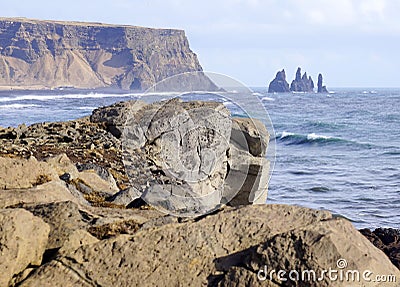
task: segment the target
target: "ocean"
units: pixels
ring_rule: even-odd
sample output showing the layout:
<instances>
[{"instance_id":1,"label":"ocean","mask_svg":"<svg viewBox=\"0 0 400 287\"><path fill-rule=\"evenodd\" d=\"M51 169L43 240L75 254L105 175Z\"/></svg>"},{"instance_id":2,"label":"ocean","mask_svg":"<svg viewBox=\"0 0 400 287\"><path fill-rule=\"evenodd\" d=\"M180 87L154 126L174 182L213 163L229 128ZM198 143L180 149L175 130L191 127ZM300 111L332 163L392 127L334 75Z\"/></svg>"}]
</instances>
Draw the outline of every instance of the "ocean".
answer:
<instances>
[{"instance_id":1,"label":"ocean","mask_svg":"<svg viewBox=\"0 0 400 287\"><path fill-rule=\"evenodd\" d=\"M268 94L266 88L253 88L254 104L251 100L246 106L262 105L268 113L273 125L271 142L275 147L274 167L269 186L268 203L283 203L328 210L337 215L345 217L352 221L357 228L366 228L387 227L400 228L400 89L334 89L328 94L303 93L287 94ZM64 121L90 115L93 109L120 101L140 98L147 101L151 101L170 98L169 94L143 97L139 94L120 94L67 91L35 92L20 91L16 92L4 92L0 93L0 127L15 126L24 123L28 124L47 121ZM214 94L200 94L190 97L198 99L223 101L235 116L247 116L242 111L228 101ZM269 122L266 116L260 116L262 120Z\"/></svg>"}]
</instances>

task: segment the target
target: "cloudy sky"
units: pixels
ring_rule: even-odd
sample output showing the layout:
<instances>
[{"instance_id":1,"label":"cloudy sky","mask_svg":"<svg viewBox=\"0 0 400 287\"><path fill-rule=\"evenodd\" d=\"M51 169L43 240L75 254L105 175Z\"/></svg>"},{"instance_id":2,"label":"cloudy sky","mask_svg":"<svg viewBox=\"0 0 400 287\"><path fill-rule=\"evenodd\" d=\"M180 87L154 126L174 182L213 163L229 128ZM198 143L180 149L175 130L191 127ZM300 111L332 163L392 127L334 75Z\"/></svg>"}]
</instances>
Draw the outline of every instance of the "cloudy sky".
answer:
<instances>
[{"instance_id":1,"label":"cloudy sky","mask_svg":"<svg viewBox=\"0 0 400 287\"><path fill-rule=\"evenodd\" d=\"M31 18L65 20L93 21L120 24L185 29L192 48L198 55L204 70L226 74L239 80L250 86L266 86L275 75L277 71L285 67L289 81L293 78L297 67L300 66L315 79L319 72L324 73L325 83L330 87L400 87L400 0L394 0L204 0L200 1L184 0L74 0L62 1L28 0L8 1L0 0L1 7L1 16L21 16Z\"/></svg>"}]
</instances>

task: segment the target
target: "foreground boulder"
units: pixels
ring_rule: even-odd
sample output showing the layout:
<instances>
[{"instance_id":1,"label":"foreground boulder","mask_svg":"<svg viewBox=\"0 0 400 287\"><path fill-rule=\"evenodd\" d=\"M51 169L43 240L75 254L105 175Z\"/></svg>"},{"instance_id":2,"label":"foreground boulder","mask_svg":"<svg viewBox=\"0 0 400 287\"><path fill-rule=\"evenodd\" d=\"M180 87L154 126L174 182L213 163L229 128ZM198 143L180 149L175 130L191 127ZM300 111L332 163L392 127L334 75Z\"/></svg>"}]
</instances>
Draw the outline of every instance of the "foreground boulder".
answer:
<instances>
[{"instance_id":1,"label":"foreground boulder","mask_svg":"<svg viewBox=\"0 0 400 287\"><path fill-rule=\"evenodd\" d=\"M54 286L54 282L62 282L63 286L196 286L245 286L251 282L259 286L359 286L345 282L330 281L327 277L323 281L285 282L276 277L263 276L266 265L271 270L317 270L341 269L337 265L338 259L345 259L349 270L370 270L376 274L391 274L399 276L399 272L382 252L376 248L353 227L351 223L341 218L333 218L329 212L284 205L255 205L238 208L228 208L206 218L179 223L167 223L158 227L138 230L134 235L122 235L84 246L45 264L36 270L21 286ZM373 282L361 282L367 286L389 286Z\"/></svg>"},{"instance_id":2,"label":"foreground boulder","mask_svg":"<svg viewBox=\"0 0 400 287\"><path fill-rule=\"evenodd\" d=\"M92 122L100 124L108 131L121 140L124 164L132 186L109 198L111 202L129 205L129 196L133 196L131 201L138 197L165 211L187 215L193 215L211 211L235 197L234 205L251 204L258 198L258 202L265 203L269 176L269 162L264 158L268 145L269 135L264 125L259 121L252 119L232 119L228 110L223 104L214 102L184 102L178 99L173 99L168 101L146 104L140 101L128 101L96 109L90 118Z\"/></svg>"},{"instance_id":3,"label":"foreground boulder","mask_svg":"<svg viewBox=\"0 0 400 287\"><path fill-rule=\"evenodd\" d=\"M130 179L134 187L143 193L142 198L153 205L172 213L178 213L186 215L199 214L215 209L221 202L224 180L227 174L227 155L232 123L229 112L223 104L212 102L183 102L177 98L166 102L154 103L143 108L128 118L123 135L124 162ZM138 160L138 156L142 155L142 159Z\"/></svg>"},{"instance_id":4,"label":"foreground boulder","mask_svg":"<svg viewBox=\"0 0 400 287\"><path fill-rule=\"evenodd\" d=\"M0 276L0 286L8 286L11 282L12 278L22 272L27 268L31 268L40 265L46 246L50 228L47 224L27 211L22 209L0 209L0 253L1 257L0 264L1 275Z\"/></svg>"},{"instance_id":5,"label":"foreground boulder","mask_svg":"<svg viewBox=\"0 0 400 287\"><path fill-rule=\"evenodd\" d=\"M0 157L0 189L8 190L7 189L29 188L43 184L49 182L58 178L57 174L44 162L38 162L35 157L31 157L27 160L17 160L9 158Z\"/></svg>"}]
</instances>

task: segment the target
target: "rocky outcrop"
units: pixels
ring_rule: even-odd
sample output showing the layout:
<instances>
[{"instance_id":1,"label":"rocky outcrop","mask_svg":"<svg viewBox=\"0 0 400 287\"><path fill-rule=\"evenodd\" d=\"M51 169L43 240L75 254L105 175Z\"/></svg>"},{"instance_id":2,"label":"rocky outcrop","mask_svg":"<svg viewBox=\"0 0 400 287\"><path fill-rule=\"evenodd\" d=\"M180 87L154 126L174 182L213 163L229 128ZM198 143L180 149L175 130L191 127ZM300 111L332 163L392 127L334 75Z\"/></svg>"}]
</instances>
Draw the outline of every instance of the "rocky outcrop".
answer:
<instances>
[{"instance_id":1,"label":"rocky outcrop","mask_svg":"<svg viewBox=\"0 0 400 287\"><path fill-rule=\"evenodd\" d=\"M269 84L268 93L285 93L290 92L290 90L288 82L286 80L286 76L284 68L282 71L278 71L274 80Z\"/></svg>"},{"instance_id":2,"label":"rocky outcrop","mask_svg":"<svg viewBox=\"0 0 400 287\"><path fill-rule=\"evenodd\" d=\"M295 92L313 92L314 90L314 83L311 77L312 76L308 77L306 71L301 77L301 69L300 66L297 70L295 78L292 82L290 86L290 91Z\"/></svg>"},{"instance_id":3,"label":"rocky outcrop","mask_svg":"<svg viewBox=\"0 0 400 287\"><path fill-rule=\"evenodd\" d=\"M199 213L214 209L221 201L224 179L227 175L227 155L232 123L228 109L223 104L212 102L183 102L177 99L148 105L133 114L127 120L122 137L124 160L128 175L134 187L140 191L144 200L170 212Z\"/></svg>"},{"instance_id":4,"label":"rocky outcrop","mask_svg":"<svg viewBox=\"0 0 400 287\"><path fill-rule=\"evenodd\" d=\"M323 85L323 78L322 74L320 74L318 75L317 92L320 93L329 93L326 87L326 86Z\"/></svg>"},{"instance_id":5,"label":"rocky outcrop","mask_svg":"<svg viewBox=\"0 0 400 287\"><path fill-rule=\"evenodd\" d=\"M237 206L246 203L261 204L265 203L267 199L269 175L269 162L265 157L265 153L267 149L269 141L269 134L262 122L258 120L246 118L234 118L232 122L232 129L230 141L230 148L228 154L229 171L224 184L224 199L232 206Z\"/></svg>"},{"instance_id":6,"label":"rocky outcrop","mask_svg":"<svg viewBox=\"0 0 400 287\"><path fill-rule=\"evenodd\" d=\"M96 23L66 22L54 21L43 21L20 18L0 18L0 88L7 89L42 89L47 88L70 87L83 89L104 88L108 87L127 90L145 90L160 81L174 75L187 72L201 72L202 69L195 54L190 50L188 41L183 30L163 29L155 29L140 27L111 25ZM206 88L212 90L216 89L215 85L202 73L185 76L186 86Z\"/></svg>"},{"instance_id":7,"label":"rocky outcrop","mask_svg":"<svg viewBox=\"0 0 400 287\"><path fill-rule=\"evenodd\" d=\"M0 252L1 256L0 265L1 274L0 279L0 286L7 286L11 284L12 278L27 269L32 270L32 267L36 267L41 265L43 255L46 249L47 240L49 232L49 226L39 218L35 217L28 211L21 209L0 209Z\"/></svg>"},{"instance_id":8,"label":"rocky outcrop","mask_svg":"<svg viewBox=\"0 0 400 287\"><path fill-rule=\"evenodd\" d=\"M388 228L378 228L373 231L367 229L363 229L359 231L366 237L377 247L381 250L387 255L395 266L400 269L400 230L396 229Z\"/></svg>"},{"instance_id":9,"label":"rocky outcrop","mask_svg":"<svg viewBox=\"0 0 400 287\"><path fill-rule=\"evenodd\" d=\"M51 169L50 169L46 163L42 162L38 162L34 157L30 157L27 161L17 161L10 158L4 158L0 157L0 188L5 190L10 189L18 189L25 188L25 189L40 185L53 180L58 177L56 173Z\"/></svg>"},{"instance_id":10,"label":"rocky outcrop","mask_svg":"<svg viewBox=\"0 0 400 287\"><path fill-rule=\"evenodd\" d=\"M94 123L102 124L104 128L117 138L120 138L124 129L124 126L127 120L129 115L135 113L144 107L146 103L142 101L131 101L127 102L120 102L107 107L103 107L95 109L90 117L90 121Z\"/></svg>"},{"instance_id":11,"label":"rocky outcrop","mask_svg":"<svg viewBox=\"0 0 400 287\"><path fill-rule=\"evenodd\" d=\"M375 274L400 276L400 272L390 261L386 255L372 244L345 219L334 217L328 212L294 206L258 204L266 201L269 168L265 155L270 136L262 122L252 119L232 118L223 104L211 102L184 102L176 100L146 104L132 101L98 109L91 117L64 123L47 123L0 130L0 183L0 251L2 255L0 286L247 286L350 286L348 281L315 280L285 281L277 275L279 270L315 270L320 277L323 270L369 270ZM365 286L391 286L374 281L355 282ZM184 198L173 196L176 190L188 196ZM167 215L162 210L179 216ZM37 181L38 177L47 181Z\"/></svg>"},{"instance_id":12,"label":"rocky outcrop","mask_svg":"<svg viewBox=\"0 0 400 287\"><path fill-rule=\"evenodd\" d=\"M399 276L400 272L390 262L386 256L365 238L345 219L334 219L328 212L318 211L299 207L279 205L255 205L238 208L227 208L213 215L193 221L166 223L156 228L139 229L131 235L121 235L83 245L79 248L60 255L32 272L19 286L54 286L55 282L62 282L63 286L177 286L245 286L251 282L259 286L350 286L347 280L329 280L328 275L319 281L311 279L285 282L276 275L279 270L299 270L314 270L319 278L323 270L370 270L375 274L391 274ZM376 282L362 281L363 286L390 286ZM338 259L345 259L347 265L338 265ZM270 275L272 270L277 270Z\"/></svg>"},{"instance_id":13,"label":"rocky outcrop","mask_svg":"<svg viewBox=\"0 0 400 287\"><path fill-rule=\"evenodd\" d=\"M265 202L269 176L269 163L264 157L268 145L269 135L263 124L257 120L247 119L231 119L230 114L223 104L212 102L185 102L176 99L168 101L148 104L140 101L129 101L97 109L92 113L91 117L64 123L45 123L0 130L0 153L13 157L18 156L26 157L27 161L20 161L9 158L0 158L3 163L0 169L4 171L0 179L0 186L4 189L28 188L32 193L43 183L57 179L57 193L52 195L53 200L57 199L59 194L64 194L66 189L79 194L93 204L106 206L110 205L135 206L140 202L134 200L140 198L170 212L179 212L194 214L212 210L236 197L232 204L236 205ZM20 167L17 173L12 171L12 167ZM46 162L37 161L45 158ZM70 158L74 164L68 163ZM21 177L24 172L27 176Z\"/></svg>"}]
</instances>

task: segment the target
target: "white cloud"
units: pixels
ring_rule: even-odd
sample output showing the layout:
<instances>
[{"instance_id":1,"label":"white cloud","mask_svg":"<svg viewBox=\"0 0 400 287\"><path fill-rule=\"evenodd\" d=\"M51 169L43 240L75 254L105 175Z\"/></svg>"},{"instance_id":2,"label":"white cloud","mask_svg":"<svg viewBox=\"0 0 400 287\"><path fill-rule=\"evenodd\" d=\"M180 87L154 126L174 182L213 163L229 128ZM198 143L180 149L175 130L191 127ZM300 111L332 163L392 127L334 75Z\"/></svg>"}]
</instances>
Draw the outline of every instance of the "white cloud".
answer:
<instances>
[{"instance_id":1,"label":"white cloud","mask_svg":"<svg viewBox=\"0 0 400 287\"><path fill-rule=\"evenodd\" d=\"M386 2L385 0L365 0L361 2L360 6L361 14L369 18L373 18L377 17L382 20L385 18L385 14Z\"/></svg>"}]
</instances>

